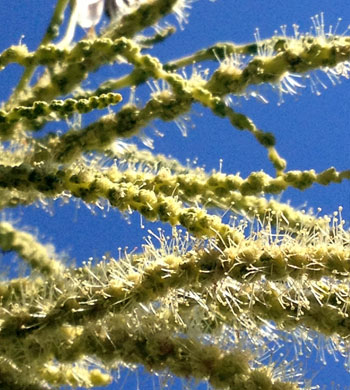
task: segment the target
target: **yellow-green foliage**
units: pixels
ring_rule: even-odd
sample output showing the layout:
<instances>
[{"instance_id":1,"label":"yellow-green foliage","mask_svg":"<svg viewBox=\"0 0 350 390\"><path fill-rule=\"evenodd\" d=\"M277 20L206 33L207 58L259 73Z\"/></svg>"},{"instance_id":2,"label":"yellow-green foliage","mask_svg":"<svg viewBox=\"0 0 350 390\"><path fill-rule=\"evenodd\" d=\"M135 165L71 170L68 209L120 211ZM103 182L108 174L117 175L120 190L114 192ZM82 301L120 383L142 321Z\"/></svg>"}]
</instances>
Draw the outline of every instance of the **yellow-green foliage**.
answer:
<instances>
[{"instance_id":1,"label":"yellow-green foliage","mask_svg":"<svg viewBox=\"0 0 350 390\"><path fill-rule=\"evenodd\" d=\"M153 36L148 29L173 12L181 22L187 5L185 0L130 1L121 14L96 32L92 27L85 38L75 43L73 39L77 16L87 4L78 0L58 0L49 26L37 50L31 53L23 43L0 52L0 72L14 63L24 67L23 75L8 101L2 104L0 112L0 209L4 211L18 206L46 204L51 199L77 199L89 206L103 203L122 212L137 212L147 220L170 226L171 235L151 232L141 250L130 253L126 250L116 259L110 255L75 266L55 253L52 247L41 244L35 234L21 230L3 216L0 225L0 248L3 254L13 252L28 265L25 273L11 279L4 277L0 283L0 389L29 390L106 386L114 381L113 374L123 366L131 370L140 365L153 374L166 374L208 383L215 390L292 390L307 388L306 384L284 356L280 365L261 357L273 350L283 332L305 340L316 333L327 339L340 354L346 355L350 329L350 235L341 216L341 208L331 217L304 213L269 196L278 195L289 188L302 191L317 184L326 186L350 179L350 170L338 171L332 166L322 172L287 170L287 162L278 153L274 134L260 129L248 116L235 111L229 103L229 95L245 95L251 86L273 83L281 91L293 88L292 75L323 69L350 78L350 38L346 35L325 34L322 28L315 35L299 33L290 38L285 34L243 45L220 43L164 64L152 52L153 46L166 40L176 30L174 26L157 27ZM182 165L178 161L122 141L141 133L153 120L175 121L190 111L194 104L200 104L237 129L249 132L266 151L275 173L253 172L246 177ZM85 81L104 65L111 64L117 68L126 61L133 69L122 77L103 81L95 90L87 90ZM132 93L146 81L153 87L147 102L143 105L132 99L125 101L125 87ZM84 127L76 116L106 108L110 111ZM45 132L45 124L65 119L71 127L66 131ZM196 66L205 61L213 61L215 69L200 70ZM193 64L192 77L185 76L181 69ZM69 18L66 34L62 33L63 14ZM222 216L223 212L233 217L230 223Z\"/></svg>"}]
</instances>

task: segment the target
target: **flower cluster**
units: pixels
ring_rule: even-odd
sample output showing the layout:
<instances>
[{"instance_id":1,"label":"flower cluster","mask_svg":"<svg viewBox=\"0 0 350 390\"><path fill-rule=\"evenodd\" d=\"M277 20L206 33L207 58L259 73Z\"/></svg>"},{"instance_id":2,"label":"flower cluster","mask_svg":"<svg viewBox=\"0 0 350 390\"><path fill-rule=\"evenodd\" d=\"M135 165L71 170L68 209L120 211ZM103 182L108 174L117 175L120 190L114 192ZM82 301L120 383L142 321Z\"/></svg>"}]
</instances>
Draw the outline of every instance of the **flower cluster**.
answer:
<instances>
[{"instance_id":1,"label":"flower cluster","mask_svg":"<svg viewBox=\"0 0 350 390\"><path fill-rule=\"evenodd\" d=\"M206 383L211 390L316 390L295 365L298 356L313 349L319 353L321 362L325 362L324 351L343 358L350 371L350 231L342 215L342 207L331 217L310 211L306 213L279 198L286 191L304 191L315 186L343 186L342 182L350 180L350 170L326 165L301 170L300 154L287 143L294 169L287 169L287 162L278 152L278 141L271 129L263 129L244 113L236 111L231 99L251 96L267 102L260 92L264 85L272 85L280 95L296 95L302 86L296 77L304 79L315 72L324 72L333 83L350 77L350 37L325 31L322 15L314 18L312 31L303 35L294 26L294 36L289 37L284 26L281 34L262 40L257 30L254 42L239 45L230 42L220 43L166 63L154 46L165 41L176 29L163 21L173 13L181 29L193 0L58 0L53 17L38 49L32 53L23 43L0 52L0 71L15 63L25 70L10 99L0 105L0 235L0 257L13 253L24 262L24 270L0 278L0 389L31 390L107 386L113 379L114 373L125 367L134 370L138 365L154 375ZM51 247L40 243L37 234L15 228L7 215L9 208L42 205L46 208L55 201L75 201L91 210L117 210L128 218L132 213L141 216L141 230L152 221L162 225L157 234L149 230L144 244L130 250L118 248L119 256L108 254L76 264L63 258ZM195 105L221 119L223 123L249 135L264 149L273 169L258 164L258 171L226 174L221 169L210 172L128 143L134 135L150 146L150 141L143 132L156 121L175 122L185 136L192 109ZM101 236L90 214L77 230L84 229L82 251L91 241L97 254L114 234L109 221L103 224ZM252 149L233 144L227 148L236 170L256 159ZM202 144L211 152L216 151L209 138L222 130L209 124ZM79 247L73 232L66 232L62 222L58 222L57 234L68 234L69 246ZM57 44L65 10L71 4L67 31ZM291 343L296 348L294 357L284 353L278 359L276 352ZM282 116L275 114L270 119L285 130L291 129ZM86 36L77 42L73 40L77 25L86 30ZM104 14L111 22L94 33ZM127 239L137 238L137 224ZM301 147L308 135L300 134L298 140ZM166 54L173 57L175 46L171 45ZM113 228L125 232L114 219ZM172 136L169 152L176 146ZM287 142L295 135L287 131ZM219 142L220 154L226 146ZM313 146L319 148L318 139Z\"/></svg>"}]
</instances>

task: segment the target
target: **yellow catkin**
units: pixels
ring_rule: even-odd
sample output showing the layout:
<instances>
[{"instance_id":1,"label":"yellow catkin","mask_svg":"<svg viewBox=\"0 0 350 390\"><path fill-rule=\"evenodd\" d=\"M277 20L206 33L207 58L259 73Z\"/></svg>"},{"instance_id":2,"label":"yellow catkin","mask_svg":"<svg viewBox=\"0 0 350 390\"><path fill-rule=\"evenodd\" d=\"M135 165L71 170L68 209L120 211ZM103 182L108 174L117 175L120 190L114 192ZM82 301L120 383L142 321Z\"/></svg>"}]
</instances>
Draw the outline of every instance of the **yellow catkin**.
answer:
<instances>
[{"instance_id":1,"label":"yellow catkin","mask_svg":"<svg viewBox=\"0 0 350 390\"><path fill-rule=\"evenodd\" d=\"M0 248L5 260L13 253L25 261L31 272L19 267L2 276L0 287L0 388L45 390L50 387L91 388L107 386L115 379L109 372L124 367L132 369L140 365L154 375L175 376L198 383L205 381L214 390L296 390L307 385L285 356L278 367L274 353L275 346L280 347L285 334L296 338L297 348L316 334L327 339L327 348L346 356L350 325L350 261L349 232L339 210L332 218L302 211L272 198L290 189L304 191L316 185L335 186L350 178L350 169L341 171L331 166L320 172L313 170L287 169L287 163L278 149L278 137L232 104L235 98L252 96L267 101L256 89L270 83L281 96L285 93L296 94L301 85L293 78L317 70L326 74L332 82L349 77L350 43L347 31L339 37L324 29L323 15L313 18L313 33L303 34L295 28L294 37L288 37L286 32L261 41L257 32L255 41L247 44L219 43L166 63L153 54L153 45L163 41L176 30L172 27L160 28L157 23L173 12L181 24L186 20L190 1L174 0L120 1L117 15L89 29L83 39L75 43L75 29L85 2L57 0L53 16L37 50L30 52L24 44L12 46L0 53L0 72L13 63L25 69L8 102L2 102L0 116L0 208L5 211L11 207L41 205L47 208L54 201L78 200L90 209L116 209L124 214L138 213L145 220L164 224L166 230L147 231L144 244L134 249L118 249L120 257L107 254L100 259L90 258L78 265L60 260L50 247L42 245L32 233L19 230L4 220L0 224ZM240 132L239 137L249 133L265 151L273 172L257 171L242 177L239 173L225 174L222 169L208 173L202 168L181 165L177 160L126 145L131 137L138 136L150 147L150 142L143 132L155 121L176 122L184 135L189 112L197 104ZM143 103L138 99L140 85L147 82L151 90ZM236 148L232 157L244 161L254 158ZM120 78L103 80L106 67ZM206 61L216 62L206 69L199 64ZM60 28L67 28L65 37L59 37ZM150 36L143 36L149 33L150 27L157 30ZM321 354L320 343L312 341ZM94 114L106 109L97 119ZM88 13L97 11L89 6Z\"/></svg>"}]
</instances>

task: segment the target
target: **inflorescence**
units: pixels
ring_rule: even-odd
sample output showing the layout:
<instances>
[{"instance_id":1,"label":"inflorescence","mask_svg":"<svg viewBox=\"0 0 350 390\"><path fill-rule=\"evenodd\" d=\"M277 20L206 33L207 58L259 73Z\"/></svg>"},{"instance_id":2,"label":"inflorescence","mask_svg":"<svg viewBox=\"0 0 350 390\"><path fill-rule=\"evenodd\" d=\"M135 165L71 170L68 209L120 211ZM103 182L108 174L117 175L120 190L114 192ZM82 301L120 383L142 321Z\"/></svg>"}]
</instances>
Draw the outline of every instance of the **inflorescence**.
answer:
<instances>
[{"instance_id":1,"label":"inflorescence","mask_svg":"<svg viewBox=\"0 0 350 390\"><path fill-rule=\"evenodd\" d=\"M341 215L342 207L331 217L302 212L271 197L291 188L303 191L317 184L325 186L350 180L350 170L288 170L286 160L279 154L274 134L258 127L250 117L234 109L233 98L243 96L268 101L260 92L260 86L269 84L279 93L281 103L285 94L296 95L308 79L317 93L314 71L325 73L333 84L350 77L350 39L347 33L336 35L336 28L326 32L322 14L313 18L313 30L303 35L295 25L293 36L288 36L285 26L271 38L262 40L258 31L253 42L247 44L219 43L186 56L163 63L151 53L152 47L167 40L176 30L175 26L160 24L164 17L174 13L181 28L187 21L191 0L58 0L51 22L37 50L30 52L24 44L13 46L0 53L0 72L12 64L23 66L24 73L8 101L2 104L0 112L0 209L4 210L24 205L45 205L50 199L79 200L90 206L113 208L123 213L138 213L146 220L170 225L170 233L150 231L140 252L120 251L118 259L109 254L98 260L91 258L79 266L72 266L51 248L40 243L37 236L4 220L0 224L0 248L4 256L13 253L26 264L26 274L0 282L0 387L5 389L50 390L63 386L88 387L106 386L113 381L113 371L122 367L133 369L140 364L149 372L208 382L212 389L295 390L308 387L301 377L286 361L279 367L274 357L267 364L262 357L281 345L281 335L291 334L310 348L315 346L314 334L329 341L333 353L349 358L350 234ZM238 130L248 132L266 151L275 173L252 172L246 177L182 165L177 160L142 149L128 142L132 136L142 137L142 131L157 119L177 122L183 134L188 134L185 122L194 104L200 104ZM93 91L85 88L87 81L106 64L117 67L126 62L132 69L118 78L101 81ZM147 83L151 90L144 105L132 97L139 86ZM81 126L81 116L105 109L101 116ZM73 39L78 25L85 30L86 36L77 42ZM65 14L69 16L66 33L60 32ZM59 131L46 131L46 125L52 122ZM125 88L131 90L131 99L125 99ZM60 128L63 119L68 125L67 131ZM208 61L215 63L208 69L203 64Z\"/></svg>"}]
</instances>

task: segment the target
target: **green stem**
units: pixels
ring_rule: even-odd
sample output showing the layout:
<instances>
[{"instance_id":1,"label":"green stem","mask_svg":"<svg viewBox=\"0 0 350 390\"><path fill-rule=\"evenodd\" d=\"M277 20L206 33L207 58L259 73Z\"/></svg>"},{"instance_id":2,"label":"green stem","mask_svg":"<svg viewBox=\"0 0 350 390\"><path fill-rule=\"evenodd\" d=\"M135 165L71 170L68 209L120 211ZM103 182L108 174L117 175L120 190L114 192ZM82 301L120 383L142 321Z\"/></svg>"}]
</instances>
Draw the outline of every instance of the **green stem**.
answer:
<instances>
[{"instance_id":1,"label":"green stem","mask_svg":"<svg viewBox=\"0 0 350 390\"><path fill-rule=\"evenodd\" d=\"M58 36L59 29L59 25L63 22L63 15L64 11L68 4L69 0L58 0L55 10L50 23L42 40L39 46L40 47L47 45L51 41ZM8 104L13 104L17 99L20 93L26 86L28 84L33 73L36 65L34 64L27 66L22 76L11 97Z\"/></svg>"}]
</instances>

